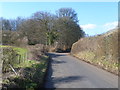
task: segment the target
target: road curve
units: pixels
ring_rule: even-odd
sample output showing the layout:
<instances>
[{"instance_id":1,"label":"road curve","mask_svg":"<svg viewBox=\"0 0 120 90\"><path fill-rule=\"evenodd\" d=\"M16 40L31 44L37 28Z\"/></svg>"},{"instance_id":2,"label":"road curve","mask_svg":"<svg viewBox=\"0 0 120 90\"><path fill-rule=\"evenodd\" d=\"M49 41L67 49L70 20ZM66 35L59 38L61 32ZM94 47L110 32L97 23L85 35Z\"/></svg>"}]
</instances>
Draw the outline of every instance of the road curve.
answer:
<instances>
[{"instance_id":1,"label":"road curve","mask_svg":"<svg viewBox=\"0 0 120 90\"><path fill-rule=\"evenodd\" d=\"M52 58L50 63L49 66L49 67L46 78L45 88L118 88L118 76L117 76L106 71L89 64L83 61L76 59L78 58L73 57L68 54L62 53L49 53L49 54L51 57Z\"/></svg>"}]
</instances>

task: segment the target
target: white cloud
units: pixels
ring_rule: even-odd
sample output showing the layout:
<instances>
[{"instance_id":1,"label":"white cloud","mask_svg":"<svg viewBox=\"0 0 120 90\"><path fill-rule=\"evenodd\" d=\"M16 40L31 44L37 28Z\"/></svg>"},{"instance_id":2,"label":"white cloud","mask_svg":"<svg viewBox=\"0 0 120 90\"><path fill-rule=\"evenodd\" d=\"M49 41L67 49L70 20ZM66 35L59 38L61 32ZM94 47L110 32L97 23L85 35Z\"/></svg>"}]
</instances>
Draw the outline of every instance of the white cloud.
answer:
<instances>
[{"instance_id":1,"label":"white cloud","mask_svg":"<svg viewBox=\"0 0 120 90\"><path fill-rule=\"evenodd\" d=\"M83 25L79 25L84 29L93 29L97 26L94 24L87 24Z\"/></svg>"},{"instance_id":2,"label":"white cloud","mask_svg":"<svg viewBox=\"0 0 120 90\"><path fill-rule=\"evenodd\" d=\"M117 27L118 25L118 21L113 21L115 22L110 22L103 25L103 27L107 30L113 29Z\"/></svg>"}]
</instances>

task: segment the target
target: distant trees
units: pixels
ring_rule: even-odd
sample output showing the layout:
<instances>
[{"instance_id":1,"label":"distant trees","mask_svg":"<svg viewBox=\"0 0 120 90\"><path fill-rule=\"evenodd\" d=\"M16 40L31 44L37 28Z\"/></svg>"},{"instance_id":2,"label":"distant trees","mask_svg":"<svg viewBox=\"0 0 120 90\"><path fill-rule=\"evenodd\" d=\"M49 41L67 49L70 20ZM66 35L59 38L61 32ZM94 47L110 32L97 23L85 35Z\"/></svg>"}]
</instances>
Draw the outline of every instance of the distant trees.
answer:
<instances>
[{"instance_id":1,"label":"distant trees","mask_svg":"<svg viewBox=\"0 0 120 90\"><path fill-rule=\"evenodd\" d=\"M35 20L30 19L28 20L27 20L23 23L22 24L20 28L20 29L23 33L23 36L27 36L28 40L28 44L32 45L37 44L45 41L43 41L44 36L41 35L42 31L41 33L41 28L37 26L37 22L33 21Z\"/></svg>"},{"instance_id":2,"label":"distant trees","mask_svg":"<svg viewBox=\"0 0 120 90\"><path fill-rule=\"evenodd\" d=\"M23 33L19 31L19 27L22 22L23 24L24 19L18 17L17 19L11 20L13 19L7 20L9 19L0 18L0 22L2 22L1 26L2 26L1 30L2 28L2 43L6 45L9 45L7 44L12 45L17 45L17 47L20 43L21 45L21 42L19 42L21 38L23 38L21 33Z\"/></svg>"},{"instance_id":3,"label":"distant trees","mask_svg":"<svg viewBox=\"0 0 120 90\"><path fill-rule=\"evenodd\" d=\"M25 22L21 24L21 29L23 33L24 31L24 36L25 34L28 38L28 43L33 45L36 44L40 43L43 44L47 44L51 45L52 44L54 40L53 41L54 37L53 39L54 35L53 37L54 33L53 35L54 28L53 30L54 25L53 22L54 18L50 13L44 12L37 12L33 14L30 18L31 19L26 20Z\"/></svg>"},{"instance_id":4,"label":"distant trees","mask_svg":"<svg viewBox=\"0 0 120 90\"><path fill-rule=\"evenodd\" d=\"M11 19L7 20L9 19L0 18L0 20L2 23L2 30L7 30L14 31L18 30L19 26L24 20L25 19L19 17L16 19Z\"/></svg>"},{"instance_id":5,"label":"distant trees","mask_svg":"<svg viewBox=\"0 0 120 90\"><path fill-rule=\"evenodd\" d=\"M2 30L11 30L12 29L10 23L10 21L5 19L0 18L2 19Z\"/></svg>"},{"instance_id":6,"label":"distant trees","mask_svg":"<svg viewBox=\"0 0 120 90\"><path fill-rule=\"evenodd\" d=\"M25 37L25 35L28 39L28 44L32 45L37 44L53 45L56 42L58 42L59 48L62 48L63 50L63 46L65 49L70 48L71 48L72 44L85 35L84 31L82 30L78 24L77 13L71 8L60 8L56 13L56 15L50 14L52 13L44 12L40 11L35 13L30 17L25 19L19 17L15 20L11 20L3 19L4 18L0 19L1 20L2 20L2 30L6 30L15 31L19 33L19 37Z\"/></svg>"},{"instance_id":7,"label":"distant trees","mask_svg":"<svg viewBox=\"0 0 120 90\"><path fill-rule=\"evenodd\" d=\"M16 45L18 46L23 43L19 41L21 40L19 39L22 39L22 37L21 37L19 32L7 30L3 30L5 31L2 31L2 43L5 45L9 45L7 44L12 45Z\"/></svg>"},{"instance_id":8,"label":"distant trees","mask_svg":"<svg viewBox=\"0 0 120 90\"><path fill-rule=\"evenodd\" d=\"M77 23L68 18L65 17L63 18L58 19L57 25L58 23L57 27L58 25L59 34L59 38L58 42L60 46L64 47L66 49L67 48L71 48L72 44L78 40L85 35L84 34L84 33L81 29L78 24L75 24Z\"/></svg>"},{"instance_id":9,"label":"distant trees","mask_svg":"<svg viewBox=\"0 0 120 90\"><path fill-rule=\"evenodd\" d=\"M62 8L58 10L57 13L57 24L56 22L57 26L56 24L59 34L59 38L58 42L60 47L63 48L64 46L64 49L70 49L73 43L77 41L79 39L84 36L84 34L83 30L81 30L80 26L76 23L78 22L77 15L77 14L73 9L69 8Z\"/></svg>"},{"instance_id":10,"label":"distant trees","mask_svg":"<svg viewBox=\"0 0 120 90\"><path fill-rule=\"evenodd\" d=\"M74 21L74 22L78 22L77 13L71 8L61 8L57 11L57 15L60 19L61 18L63 17L68 18Z\"/></svg>"},{"instance_id":11,"label":"distant trees","mask_svg":"<svg viewBox=\"0 0 120 90\"><path fill-rule=\"evenodd\" d=\"M36 21L37 23L38 21L38 26L40 26L39 29L41 28L41 32L39 34L43 35L42 39L43 37L44 39L43 45L44 44L46 44L51 45L53 42L54 37L53 39L54 35L53 37L54 34L53 33L54 28L53 30L54 24L54 17L55 19L54 15L51 14L47 12L38 12L34 13L34 15L32 17L32 19Z\"/></svg>"}]
</instances>

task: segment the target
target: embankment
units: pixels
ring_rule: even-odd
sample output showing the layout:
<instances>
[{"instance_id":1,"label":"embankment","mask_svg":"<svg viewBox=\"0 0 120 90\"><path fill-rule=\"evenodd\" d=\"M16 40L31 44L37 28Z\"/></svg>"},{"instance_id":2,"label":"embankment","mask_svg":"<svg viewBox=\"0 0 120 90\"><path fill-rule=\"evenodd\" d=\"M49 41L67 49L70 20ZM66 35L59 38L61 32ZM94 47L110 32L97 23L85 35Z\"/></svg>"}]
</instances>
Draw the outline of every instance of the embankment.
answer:
<instances>
[{"instance_id":1,"label":"embankment","mask_svg":"<svg viewBox=\"0 0 120 90\"><path fill-rule=\"evenodd\" d=\"M99 35L90 37L81 38L78 42L74 43L71 50L71 54L76 57L80 58L80 59L92 64L102 68L113 73L118 74L118 41L119 43L118 38L118 30L116 29L112 30L110 30L110 31L104 34Z\"/></svg>"},{"instance_id":2,"label":"embankment","mask_svg":"<svg viewBox=\"0 0 120 90\"><path fill-rule=\"evenodd\" d=\"M48 61L49 57L45 55L45 47L44 49L43 45L35 45L33 46L27 46L26 49L21 47L9 46L1 46L3 49L3 55L2 62L3 60L2 70L3 74L2 72L2 88L3 90L15 88L35 90L38 88L39 88L43 87L44 81L45 76L48 64Z\"/></svg>"}]
</instances>

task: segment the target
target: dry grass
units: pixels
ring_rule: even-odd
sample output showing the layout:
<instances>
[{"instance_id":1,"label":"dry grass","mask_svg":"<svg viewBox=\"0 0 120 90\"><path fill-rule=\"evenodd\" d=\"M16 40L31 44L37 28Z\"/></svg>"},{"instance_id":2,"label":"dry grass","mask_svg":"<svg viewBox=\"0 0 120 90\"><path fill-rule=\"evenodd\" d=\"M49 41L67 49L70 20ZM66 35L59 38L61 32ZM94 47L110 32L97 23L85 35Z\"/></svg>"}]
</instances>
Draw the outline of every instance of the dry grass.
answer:
<instances>
[{"instance_id":1,"label":"dry grass","mask_svg":"<svg viewBox=\"0 0 120 90\"><path fill-rule=\"evenodd\" d=\"M88 62L95 64L107 70L115 73L118 74L118 57L119 59L118 54L118 30L112 30L104 34L96 36L83 38L78 41L79 42L74 43L72 47L71 54L73 54L73 55L83 59Z\"/></svg>"}]
</instances>

